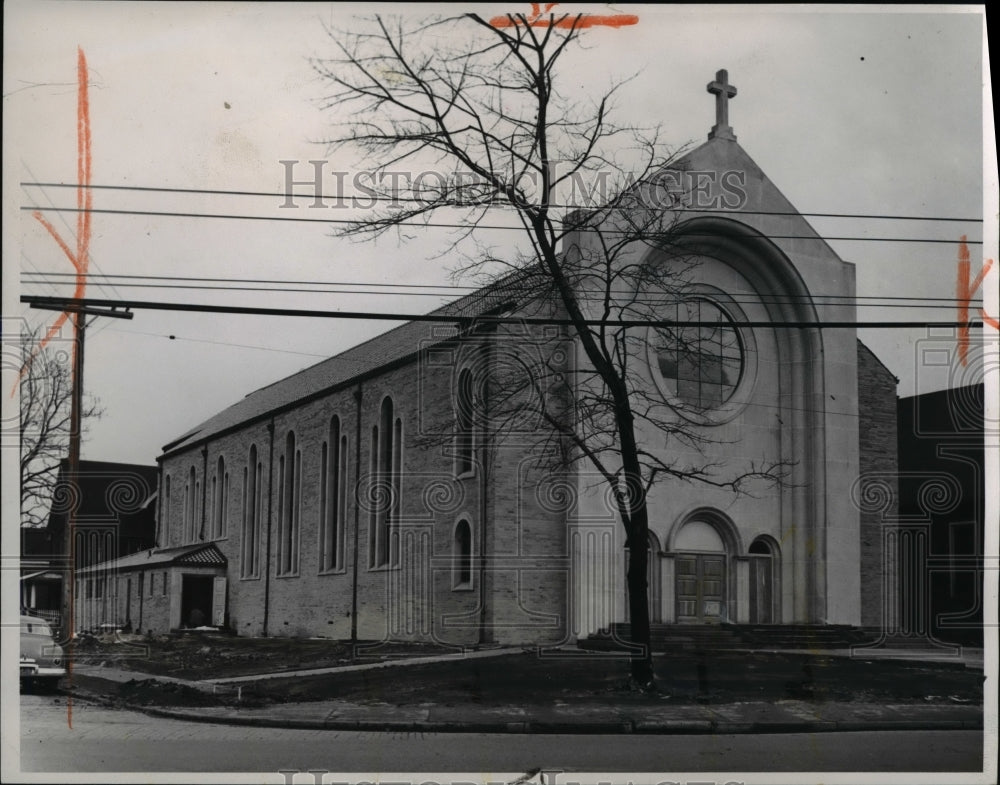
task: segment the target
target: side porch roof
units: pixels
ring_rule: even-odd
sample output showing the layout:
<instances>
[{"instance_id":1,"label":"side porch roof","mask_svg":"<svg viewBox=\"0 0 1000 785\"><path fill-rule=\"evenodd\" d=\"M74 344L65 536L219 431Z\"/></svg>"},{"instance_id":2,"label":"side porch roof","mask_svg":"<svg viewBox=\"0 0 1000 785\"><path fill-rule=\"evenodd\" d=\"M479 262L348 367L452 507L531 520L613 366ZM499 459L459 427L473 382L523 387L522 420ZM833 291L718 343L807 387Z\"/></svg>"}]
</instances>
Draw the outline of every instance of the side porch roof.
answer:
<instances>
[{"instance_id":1,"label":"side porch roof","mask_svg":"<svg viewBox=\"0 0 1000 785\"><path fill-rule=\"evenodd\" d=\"M188 565L206 567L225 567L228 563L225 556L214 543L197 543L197 544L164 549L154 549L133 554L87 567L76 571L77 576L105 572L109 570L124 571L139 571L149 568L179 565Z\"/></svg>"}]
</instances>

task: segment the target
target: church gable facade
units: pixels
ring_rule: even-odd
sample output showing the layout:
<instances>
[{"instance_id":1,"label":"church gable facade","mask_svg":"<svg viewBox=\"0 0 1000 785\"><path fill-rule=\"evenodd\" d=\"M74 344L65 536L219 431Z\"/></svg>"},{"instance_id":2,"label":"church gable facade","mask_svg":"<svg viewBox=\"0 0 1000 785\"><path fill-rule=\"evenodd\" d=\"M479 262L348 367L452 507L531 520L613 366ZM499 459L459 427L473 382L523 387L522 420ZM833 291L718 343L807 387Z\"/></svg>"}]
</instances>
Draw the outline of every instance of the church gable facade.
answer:
<instances>
[{"instance_id":1,"label":"church gable facade","mask_svg":"<svg viewBox=\"0 0 1000 785\"><path fill-rule=\"evenodd\" d=\"M164 570L162 611L146 615L141 628L163 631L207 619L242 635L322 636L358 640L412 639L452 644L557 645L585 637L627 618L624 532L603 479L582 460L562 460L559 443L527 396L521 416L507 417L500 433L490 415L502 399L510 413L508 374L544 366L549 372L579 368L587 359L564 323L476 323L475 316L560 315L545 303L529 303L499 283L256 392L165 447L160 462L158 547L186 555ZM673 239L691 265L684 297L665 315L696 349L693 358L674 350L655 325L647 328L643 363L645 385L684 426L704 438L698 448L647 427L638 434L644 448L668 464L714 468L719 479L734 478L765 465L783 466L784 482L738 494L729 488L664 478L649 490L649 595L652 622L683 624L882 624L882 521L863 518L857 488L864 466L891 472L895 459L860 434L879 432L894 415L895 380L855 338L854 269L833 252L739 146L722 110L708 141L675 164L680 177L701 191L679 211ZM212 543L213 563L185 573L189 548ZM674 254L637 247L636 261L673 265ZM588 232L569 235L563 252L588 252ZM120 572L131 581L142 563L134 560Z\"/></svg>"}]
</instances>

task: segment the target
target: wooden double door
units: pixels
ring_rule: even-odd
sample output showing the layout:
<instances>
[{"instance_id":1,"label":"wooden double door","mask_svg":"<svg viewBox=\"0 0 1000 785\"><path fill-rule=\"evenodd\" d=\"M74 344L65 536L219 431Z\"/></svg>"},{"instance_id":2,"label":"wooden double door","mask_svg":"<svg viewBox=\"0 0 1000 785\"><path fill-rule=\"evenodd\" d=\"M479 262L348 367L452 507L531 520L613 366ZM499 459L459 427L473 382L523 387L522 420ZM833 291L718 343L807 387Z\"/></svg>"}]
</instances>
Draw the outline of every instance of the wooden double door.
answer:
<instances>
[{"instance_id":1,"label":"wooden double door","mask_svg":"<svg viewBox=\"0 0 1000 785\"><path fill-rule=\"evenodd\" d=\"M726 556L722 554L680 554L675 559L675 575L676 619L677 623L700 624L720 623L725 617L726 587Z\"/></svg>"}]
</instances>

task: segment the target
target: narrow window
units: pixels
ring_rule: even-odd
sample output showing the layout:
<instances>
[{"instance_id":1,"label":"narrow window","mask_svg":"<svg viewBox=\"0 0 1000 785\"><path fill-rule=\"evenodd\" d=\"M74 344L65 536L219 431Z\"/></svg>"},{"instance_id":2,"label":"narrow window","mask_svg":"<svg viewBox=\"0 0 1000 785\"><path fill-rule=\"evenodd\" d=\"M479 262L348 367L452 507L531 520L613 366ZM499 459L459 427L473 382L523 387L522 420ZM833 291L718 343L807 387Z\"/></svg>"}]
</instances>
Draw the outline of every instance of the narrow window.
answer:
<instances>
[{"instance_id":1,"label":"narrow window","mask_svg":"<svg viewBox=\"0 0 1000 785\"><path fill-rule=\"evenodd\" d=\"M197 531L197 501L201 484L197 482L195 468L192 466L189 471L189 478L185 490L185 542L190 543L196 541Z\"/></svg>"},{"instance_id":2,"label":"narrow window","mask_svg":"<svg viewBox=\"0 0 1000 785\"><path fill-rule=\"evenodd\" d=\"M190 502L190 498L192 491L190 482L185 483L184 490L182 514L181 527L181 543L185 545L188 541L188 535L190 527L189 516Z\"/></svg>"},{"instance_id":3,"label":"narrow window","mask_svg":"<svg viewBox=\"0 0 1000 785\"><path fill-rule=\"evenodd\" d=\"M167 595L168 589L168 572L164 571L162 574L162 593L164 596Z\"/></svg>"},{"instance_id":4,"label":"narrow window","mask_svg":"<svg viewBox=\"0 0 1000 785\"><path fill-rule=\"evenodd\" d=\"M257 577L259 568L259 548L262 468L258 458L256 445L251 445L249 453L248 464L244 471L241 558L241 576L245 578Z\"/></svg>"},{"instance_id":5,"label":"narrow window","mask_svg":"<svg viewBox=\"0 0 1000 785\"><path fill-rule=\"evenodd\" d=\"M196 479L194 485L195 491L192 500L192 526L191 541L193 542L204 539L204 510L201 505L202 495L202 490L200 486L200 480Z\"/></svg>"},{"instance_id":6,"label":"narrow window","mask_svg":"<svg viewBox=\"0 0 1000 785\"><path fill-rule=\"evenodd\" d=\"M346 436L341 433L341 424L338 416L334 416L330 421L328 441L323 443L321 450L320 549L320 571L336 570L342 568L342 535L345 515L344 500L346 489Z\"/></svg>"},{"instance_id":7,"label":"narrow window","mask_svg":"<svg viewBox=\"0 0 1000 785\"><path fill-rule=\"evenodd\" d=\"M225 470L225 459L220 455L217 462L215 475L212 480L212 526L211 530L213 539L224 537L226 533L226 520L228 513L228 475Z\"/></svg>"},{"instance_id":8,"label":"narrow window","mask_svg":"<svg viewBox=\"0 0 1000 785\"><path fill-rule=\"evenodd\" d=\"M461 519L455 528L453 544L453 588L470 588L472 581L472 539L471 526L467 520Z\"/></svg>"},{"instance_id":9,"label":"narrow window","mask_svg":"<svg viewBox=\"0 0 1000 785\"><path fill-rule=\"evenodd\" d=\"M380 526L381 509L384 503L380 498L384 490L381 480L378 475L379 437L379 427L374 425L371 432L369 471L369 489L368 493L369 511L369 567L378 566L378 534Z\"/></svg>"},{"instance_id":10,"label":"narrow window","mask_svg":"<svg viewBox=\"0 0 1000 785\"><path fill-rule=\"evenodd\" d=\"M398 551L396 526L400 508L400 486L401 464L400 442L401 438L401 420L394 419L392 398L386 397L382 403L378 426L372 428L372 453L371 458L372 476L369 553L371 567L394 566L398 561Z\"/></svg>"},{"instance_id":11,"label":"narrow window","mask_svg":"<svg viewBox=\"0 0 1000 785\"><path fill-rule=\"evenodd\" d=\"M209 494L209 509L211 517L210 522L210 533L214 539L216 526L216 511L219 488L218 477L216 472L211 478Z\"/></svg>"},{"instance_id":12,"label":"narrow window","mask_svg":"<svg viewBox=\"0 0 1000 785\"><path fill-rule=\"evenodd\" d=\"M162 546L170 544L169 514L171 499L171 480L170 475L166 475L164 482L164 496L161 502L160 508L162 512L162 521L160 527L160 536L157 543Z\"/></svg>"},{"instance_id":13,"label":"narrow window","mask_svg":"<svg viewBox=\"0 0 1000 785\"><path fill-rule=\"evenodd\" d=\"M279 460L279 509L281 513L279 548L279 574L295 574L298 570L298 560L299 524L301 493L301 453L297 450L294 433L289 431L286 441L285 453Z\"/></svg>"},{"instance_id":14,"label":"narrow window","mask_svg":"<svg viewBox=\"0 0 1000 785\"><path fill-rule=\"evenodd\" d=\"M472 472L474 467L473 410L474 402L473 398L472 375L468 369L463 369L459 375L456 402L456 474L460 476Z\"/></svg>"},{"instance_id":15,"label":"narrow window","mask_svg":"<svg viewBox=\"0 0 1000 785\"><path fill-rule=\"evenodd\" d=\"M223 485L222 490L223 496L222 511L220 526L220 538L228 537L229 509L230 477L227 470L223 475Z\"/></svg>"}]
</instances>

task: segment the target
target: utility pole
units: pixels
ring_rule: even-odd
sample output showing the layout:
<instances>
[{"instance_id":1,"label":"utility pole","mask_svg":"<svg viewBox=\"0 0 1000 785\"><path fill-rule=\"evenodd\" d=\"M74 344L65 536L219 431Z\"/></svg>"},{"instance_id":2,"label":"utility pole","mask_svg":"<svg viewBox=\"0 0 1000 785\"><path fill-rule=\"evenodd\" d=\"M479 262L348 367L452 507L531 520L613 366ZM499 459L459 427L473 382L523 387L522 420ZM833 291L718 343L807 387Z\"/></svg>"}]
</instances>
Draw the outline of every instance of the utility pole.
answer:
<instances>
[{"instance_id":1,"label":"utility pole","mask_svg":"<svg viewBox=\"0 0 1000 785\"><path fill-rule=\"evenodd\" d=\"M32 304L33 308L62 311L71 315L74 326L74 333L70 427L67 466L68 480L72 488L79 490L79 468L82 432L84 351L85 347L86 315L131 319L135 315L129 311L109 310L83 306L75 307L55 307L44 304ZM63 537L63 550L67 558L64 576L61 622L63 640L68 644L67 675L72 676L73 655L72 648L75 623L76 505L70 504L67 516L67 523Z\"/></svg>"},{"instance_id":2,"label":"utility pole","mask_svg":"<svg viewBox=\"0 0 1000 785\"><path fill-rule=\"evenodd\" d=\"M86 322L85 314L77 312L72 315L75 337L73 355L72 386L69 441L68 450L68 480L72 489L79 489L79 463L82 437L83 377ZM64 574L62 619L64 623L63 630L63 638L72 646L73 634L75 627L75 574L76 564L75 553L76 539L75 534L77 510L77 504L70 504L64 534L64 544L63 551L67 557L67 567ZM70 656L67 662L67 674L70 676L74 657Z\"/></svg>"}]
</instances>

